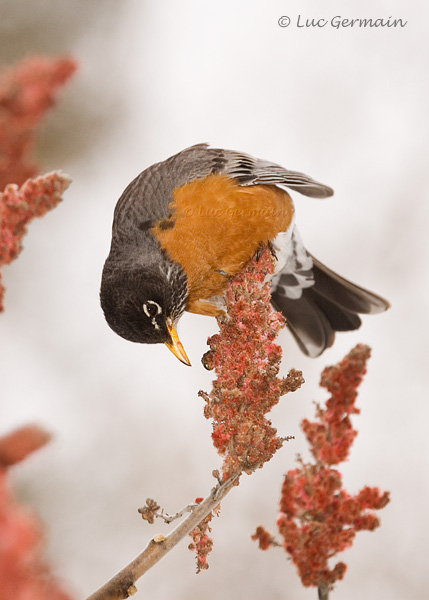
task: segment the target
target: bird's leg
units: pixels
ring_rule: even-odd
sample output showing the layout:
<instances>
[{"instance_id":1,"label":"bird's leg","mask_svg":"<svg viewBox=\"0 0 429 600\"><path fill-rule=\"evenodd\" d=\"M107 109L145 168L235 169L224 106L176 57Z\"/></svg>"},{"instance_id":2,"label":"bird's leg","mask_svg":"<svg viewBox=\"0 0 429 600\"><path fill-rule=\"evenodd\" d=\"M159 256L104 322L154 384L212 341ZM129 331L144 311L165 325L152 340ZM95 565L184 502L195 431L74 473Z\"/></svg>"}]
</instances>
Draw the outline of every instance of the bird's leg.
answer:
<instances>
[{"instance_id":1,"label":"bird's leg","mask_svg":"<svg viewBox=\"0 0 429 600\"><path fill-rule=\"evenodd\" d=\"M266 244L271 254L276 261L278 260L277 254L273 244L271 240L269 240ZM255 255L256 261L259 261L263 253L265 244L264 243L260 243Z\"/></svg>"},{"instance_id":2,"label":"bird's leg","mask_svg":"<svg viewBox=\"0 0 429 600\"><path fill-rule=\"evenodd\" d=\"M277 254L273 244L271 240L269 240L267 246L268 244L268 248L271 254L276 261L278 260Z\"/></svg>"}]
</instances>

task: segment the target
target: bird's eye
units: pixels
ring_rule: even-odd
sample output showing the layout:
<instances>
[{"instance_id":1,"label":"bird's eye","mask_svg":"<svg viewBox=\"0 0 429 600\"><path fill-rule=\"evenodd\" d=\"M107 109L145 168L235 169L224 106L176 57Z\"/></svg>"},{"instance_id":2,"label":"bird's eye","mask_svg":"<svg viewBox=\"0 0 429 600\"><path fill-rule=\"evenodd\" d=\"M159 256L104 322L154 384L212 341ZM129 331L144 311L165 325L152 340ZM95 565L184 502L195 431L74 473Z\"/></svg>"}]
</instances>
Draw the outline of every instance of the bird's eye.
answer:
<instances>
[{"instance_id":1,"label":"bird's eye","mask_svg":"<svg viewBox=\"0 0 429 600\"><path fill-rule=\"evenodd\" d=\"M162 312L162 310L159 304L153 301L147 301L147 302L143 304L143 309L145 313L149 318L153 318L155 317Z\"/></svg>"}]
</instances>

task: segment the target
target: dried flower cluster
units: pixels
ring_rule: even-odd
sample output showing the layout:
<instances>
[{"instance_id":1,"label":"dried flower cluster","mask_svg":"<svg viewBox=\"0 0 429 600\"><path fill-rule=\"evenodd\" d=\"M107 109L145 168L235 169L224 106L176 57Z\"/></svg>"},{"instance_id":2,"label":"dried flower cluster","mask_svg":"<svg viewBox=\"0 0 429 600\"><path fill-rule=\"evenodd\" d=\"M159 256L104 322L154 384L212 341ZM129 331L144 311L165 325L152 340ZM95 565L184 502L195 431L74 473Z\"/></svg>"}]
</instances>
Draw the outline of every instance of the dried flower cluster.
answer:
<instances>
[{"instance_id":1,"label":"dried flower cluster","mask_svg":"<svg viewBox=\"0 0 429 600\"><path fill-rule=\"evenodd\" d=\"M33 218L42 216L49 210L56 206L62 198L62 194L70 184L70 178L61 172L54 172L26 181L20 188L15 184L9 184L0 195L0 267L11 262L19 253L22 249L22 239L26 231L26 226ZM4 291L1 281L1 272L0 275L0 310L3 310L3 297Z\"/></svg>"},{"instance_id":2,"label":"dried flower cluster","mask_svg":"<svg viewBox=\"0 0 429 600\"><path fill-rule=\"evenodd\" d=\"M260 549L265 551L273 546L279 546L279 545L269 531L267 531L263 526L257 526L255 533L251 537L252 541L257 541Z\"/></svg>"},{"instance_id":3,"label":"dried flower cluster","mask_svg":"<svg viewBox=\"0 0 429 600\"><path fill-rule=\"evenodd\" d=\"M74 72L77 64L72 59L65 57L54 57L32 56L13 67L2 69L0 73L0 192L9 183L21 184L27 179L36 175L39 171L38 167L33 162L31 156L35 141L35 132L40 120L46 112L54 103L59 90Z\"/></svg>"},{"instance_id":4,"label":"dried flower cluster","mask_svg":"<svg viewBox=\"0 0 429 600\"><path fill-rule=\"evenodd\" d=\"M270 304L270 285L265 276L273 273L274 261L270 252L266 247L257 258L252 259L232 281L226 293L227 314L218 319L220 332L207 340L211 350L202 358L206 368L215 369L217 376L210 394L199 392L206 402L205 417L213 420L212 440L219 453L225 456L222 469L223 481L242 472L250 473L270 459L283 442L265 416L285 393L296 390L303 382L302 373L291 370L286 378L278 378L281 355L281 347L274 342L277 334L284 325L284 320L281 314L273 310Z\"/></svg>"},{"instance_id":5,"label":"dried flower cluster","mask_svg":"<svg viewBox=\"0 0 429 600\"><path fill-rule=\"evenodd\" d=\"M0 470L3 472L7 468L23 460L30 454L43 446L51 440L51 435L37 425L28 425L16 430L11 433L0 438Z\"/></svg>"},{"instance_id":6,"label":"dried flower cluster","mask_svg":"<svg viewBox=\"0 0 429 600\"><path fill-rule=\"evenodd\" d=\"M153 524L157 515L158 517L158 512L160 509L160 507L156 501L150 498L146 498L146 505L143 507L138 509L138 512L141 514L142 518L150 524Z\"/></svg>"},{"instance_id":7,"label":"dried flower cluster","mask_svg":"<svg viewBox=\"0 0 429 600\"><path fill-rule=\"evenodd\" d=\"M32 179L26 179L35 175L38 169L31 160L30 154L34 144L34 133L39 120L54 101L56 92L76 68L74 61L66 58L52 58L34 57L26 60L14 68L0 71L0 268L14 260L22 249L22 238L26 231L27 224L35 217L41 216L56 205L70 182L70 178L59 172L52 173ZM0 439L0 597L37 600L69 600L69 597L52 577L42 560L43 540L42 529L36 518L25 509L13 497L7 481L7 469L48 442L50 436L38 426L28 426L20 429ZM0 310L3 310L3 289L0 272Z\"/></svg>"},{"instance_id":8,"label":"dried flower cluster","mask_svg":"<svg viewBox=\"0 0 429 600\"><path fill-rule=\"evenodd\" d=\"M193 541L188 545L188 550L195 551L196 555L197 573L201 571L209 568L208 559L208 555L212 549L213 545L213 541L209 535L211 532L210 522L214 516L219 516L220 506L217 506L213 511L208 514L206 518L201 521L198 526L193 529L189 534ZM200 504L203 500L203 498L196 498L195 504Z\"/></svg>"},{"instance_id":9,"label":"dried flower cluster","mask_svg":"<svg viewBox=\"0 0 429 600\"><path fill-rule=\"evenodd\" d=\"M283 538L283 547L291 557L305 586L316 586L320 589L327 589L344 576L346 565L340 561L331 570L328 565L329 559L352 544L357 531L375 529L379 524L379 518L371 511L383 508L389 502L389 494L380 492L377 488L364 487L356 496L349 495L342 487L341 474L330 466L345 460L352 442L357 433L351 426L349 415L360 411L353 405L357 395L356 391L366 371L366 364L371 350L365 345L358 345L336 366L326 368L322 373L321 385L327 388L331 394L325 409L317 407L318 421L311 423L304 419L302 427L310 444L315 463L307 464L301 463L301 467L288 472L284 480L281 492L280 511L277 521L279 531ZM271 544L270 534L261 527L252 538L259 541L260 549L267 549Z\"/></svg>"},{"instance_id":10,"label":"dried flower cluster","mask_svg":"<svg viewBox=\"0 0 429 600\"><path fill-rule=\"evenodd\" d=\"M18 255L22 248L22 238L26 231L26 226L32 219L43 215L60 201L62 194L69 184L71 179L59 172L52 173L30 180L26 179L36 175L38 169L31 159L31 154L35 141L35 132L40 119L53 104L58 90L67 80L76 69L76 62L69 58L33 56L23 61L14 67L0 71L0 267L11 262ZM0 272L0 310L3 310L3 289Z\"/></svg>"},{"instance_id":11,"label":"dried flower cluster","mask_svg":"<svg viewBox=\"0 0 429 600\"><path fill-rule=\"evenodd\" d=\"M49 434L35 426L28 426L12 433L0 439L0 598L8 598L39 600L71 600L52 577L42 560L43 540L41 527L36 518L14 499L9 488L7 478L7 467L21 460L30 453L45 444L50 438Z\"/></svg>"},{"instance_id":12,"label":"dried flower cluster","mask_svg":"<svg viewBox=\"0 0 429 600\"><path fill-rule=\"evenodd\" d=\"M362 345L357 345L342 362L337 365L325 368L321 376L320 386L326 388L332 394L326 403L326 410L317 405L316 413L317 421L311 422L306 419L302 421L301 427L306 436L315 459L327 465L337 464L347 459L350 448L357 433L351 425L350 414L359 414L360 410L355 405L357 394L357 389L361 382L366 371L366 363L370 355L369 347Z\"/></svg>"}]
</instances>

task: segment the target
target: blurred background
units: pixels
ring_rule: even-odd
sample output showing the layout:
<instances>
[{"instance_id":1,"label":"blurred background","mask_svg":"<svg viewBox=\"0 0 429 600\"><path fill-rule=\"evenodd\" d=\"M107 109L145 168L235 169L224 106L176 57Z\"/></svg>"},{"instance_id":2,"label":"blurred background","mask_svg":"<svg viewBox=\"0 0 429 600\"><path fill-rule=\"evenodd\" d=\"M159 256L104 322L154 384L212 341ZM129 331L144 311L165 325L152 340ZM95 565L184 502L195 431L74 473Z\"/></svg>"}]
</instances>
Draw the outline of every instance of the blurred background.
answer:
<instances>
[{"instance_id":1,"label":"blurred background","mask_svg":"<svg viewBox=\"0 0 429 600\"><path fill-rule=\"evenodd\" d=\"M71 54L80 66L41 128L36 155L43 172L60 168L74 178L61 206L30 226L20 259L4 269L5 311L0 317L0 379L2 383L1 433L34 421L52 431L55 441L12 470L17 495L37 511L47 528L47 558L74 598L85 598L137 555L154 533L169 531L161 522L149 527L136 512L149 495L172 514L198 496L205 496L214 483L210 472L221 464L210 440L211 425L203 418L203 401L196 396L199 389L210 390L212 376L200 364L207 337L216 331L216 321L203 316L184 315L178 332L194 367L184 368L165 347L145 347L129 343L114 335L104 322L98 299L101 270L109 249L113 208L124 187L143 169L198 141L244 151L310 175L334 188L336 196L323 202L295 194L298 224L308 250L336 271L390 299L393 308L383 315L365 318L360 331L339 335L333 348L314 361L301 355L288 331L281 333L284 374L291 366L303 370L307 385L281 400L271 416L281 435L296 435L262 470L243 480L223 504L220 518L213 523L214 546L209 571L196 576L193 557L184 541L138 583L138 596L159 600L170 598L316 599L317 590L304 588L282 550L261 553L249 537L260 523L274 532L282 475L294 466L297 452L309 457L299 424L302 417L313 417L313 402L327 398L317 384L323 366L337 362L359 341L371 345L373 353L359 399L361 414L353 419L359 433L343 472L346 489L353 494L366 484L392 491L392 503L380 513L382 525L375 533L359 533L352 548L338 558L349 564L345 579L337 585L334 598L420 599L428 595L427 478L427 327L428 126L427 5L396 0L301 2L219 0L212 4L191 0L93 0L0 0L0 61L4 66L32 53ZM297 28L298 14L303 18L400 18L409 23L403 28ZM288 29L278 26L281 15L293 20Z\"/></svg>"}]
</instances>

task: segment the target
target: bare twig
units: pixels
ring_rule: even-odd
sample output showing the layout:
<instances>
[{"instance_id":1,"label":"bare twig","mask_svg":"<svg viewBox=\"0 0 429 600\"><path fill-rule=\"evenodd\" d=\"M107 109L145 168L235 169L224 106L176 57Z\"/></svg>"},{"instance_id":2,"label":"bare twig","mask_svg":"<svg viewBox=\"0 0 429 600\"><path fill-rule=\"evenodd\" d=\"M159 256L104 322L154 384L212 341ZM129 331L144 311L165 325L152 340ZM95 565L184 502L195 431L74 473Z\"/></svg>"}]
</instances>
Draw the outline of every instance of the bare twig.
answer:
<instances>
[{"instance_id":1,"label":"bare twig","mask_svg":"<svg viewBox=\"0 0 429 600\"><path fill-rule=\"evenodd\" d=\"M135 585L136 581L144 574L198 525L220 502L237 482L239 475L235 475L226 481L215 486L204 500L193 509L190 515L165 537L160 534L156 535L151 539L143 552L104 585L88 597L86 600L123 600L136 593L137 589Z\"/></svg>"},{"instance_id":2,"label":"bare twig","mask_svg":"<svg viewBox=\"0 0 429 600\"><path fill-rule=\"evenodd\" d=\"M318 600L329 600L329 593L330 589L328 585L327 584L323 584L318 587Z\"/></svg>"},{"instance_id":3,"label":"bare twig","mask_svg":"<svg viewBox=\"0 0 429 600\"><path fill-rule=\"evenodd\" d=\"M170 515L162 513L157 513L155 516L159 518L162 518L166 524L169 524L175 520L179 519L180 518L186 513L192 513L194 509L199 505L197 504L191 504L186 506L179 511L174 515Z\"/></svg>"}]
</instances>

